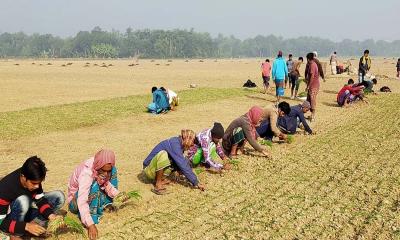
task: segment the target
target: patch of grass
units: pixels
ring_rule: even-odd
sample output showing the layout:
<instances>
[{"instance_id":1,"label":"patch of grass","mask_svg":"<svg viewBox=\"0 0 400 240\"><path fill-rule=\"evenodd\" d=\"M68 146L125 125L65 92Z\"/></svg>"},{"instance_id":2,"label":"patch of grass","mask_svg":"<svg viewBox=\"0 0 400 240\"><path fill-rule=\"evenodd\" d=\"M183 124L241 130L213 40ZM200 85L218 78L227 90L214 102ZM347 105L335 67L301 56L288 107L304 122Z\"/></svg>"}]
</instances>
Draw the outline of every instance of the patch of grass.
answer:
<instances>
[{"instance_id":1,"label":"patch of grass","mask_svg":"<svg viewBox=\"0 0 400 240\"><path fill-rule=\"evenodd\" d=\"M25 136L40 135L56 131L62 131L97 125L117 118L121 118L138 114L145 112L147 106L151 100L150 94L146 95L136 95L120 98L115 98L77 103L28 109L19 111L5 112L0 113L0 134L3 139L17 139ZM201 103L242 96L248 95L250 91L237 88L220 89L214 88L197 88L199 89L185 90L178 92L181 100L181 106Z\"/></svg>"},{"instance_id":2,"label":"patch of grass","mask_svg":"<svg viewBox=\"0 0 400 240\"><path fill-rule=\"evenodd\" d=\"M287 140L286 140L288 144L290 144L294 142L295 140L294 136L289 134L288 136L287 134Z\"/></svg>"}]
</instances>

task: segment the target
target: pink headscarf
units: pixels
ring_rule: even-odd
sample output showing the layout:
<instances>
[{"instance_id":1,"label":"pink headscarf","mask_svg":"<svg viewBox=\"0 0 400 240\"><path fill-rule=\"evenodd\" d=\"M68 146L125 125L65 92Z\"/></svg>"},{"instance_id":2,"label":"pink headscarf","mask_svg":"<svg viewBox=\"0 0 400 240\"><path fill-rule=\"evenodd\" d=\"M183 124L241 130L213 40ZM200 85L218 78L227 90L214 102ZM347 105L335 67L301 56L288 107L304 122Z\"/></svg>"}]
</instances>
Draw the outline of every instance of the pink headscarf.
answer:
<instances>
[{"instance_id":1,"label":"pink headscarf","mask_svg":"<svg viewBox=\"0 0 400 240\"><path fill-rule=\"evenodd\" d=\"M258 124L263 112L262 108L261 108L257 106L253 106L246 115L249 120L249 122L251 126L251 131L254 138L255 140L256 136L256 125Z\"/></svg>"},{"instance_id":2,"label":"pink headscarf","mask_svg":"<svg viewBox=\"0 0 400 240\"><path fill-rule=\"evenodd\" d=\"M92 169L93 173L93 177L96 179L100 186L109 181L111 179L103 179L99 177L97 171L99 170L107 164L112 164L110 165L115 166L115 155L113 151L105 149L103 149L98 152L95 155Z\"/></svg>"}]
</instances>

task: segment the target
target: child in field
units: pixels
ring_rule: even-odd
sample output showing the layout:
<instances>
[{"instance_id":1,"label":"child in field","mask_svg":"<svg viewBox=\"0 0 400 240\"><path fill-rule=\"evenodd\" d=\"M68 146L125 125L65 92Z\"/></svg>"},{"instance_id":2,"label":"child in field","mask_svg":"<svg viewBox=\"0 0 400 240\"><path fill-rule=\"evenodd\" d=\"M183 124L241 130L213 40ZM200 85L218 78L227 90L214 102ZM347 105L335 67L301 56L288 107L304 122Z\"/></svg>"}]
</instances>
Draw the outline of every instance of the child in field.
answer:
<instances>
[{"instance_id":1,"label":"child in field","mask_svg":"<svg viewBox=\"0 0 400 240\"><path fill-rule=\"evenodd\" d=\"M224 161L228 160L221 147L220 142L224 134L224 129L221 123L216 122L211 129L206 129L199 133L196 138L197 142L193 147L191 147L188 153L188 157L194 166L202 163L205 167L216 171L220 171L223 169L230 170L230 165ZM223 160L225 164L222 164L214 161L217 156Z\"/></svg>"},{"instance_id":2,"label":"child in field","mask_svg":"<svg viewBox=\"0 0 400 240\"><path fill-rule=\"evenodd\" d=\"M41 184L45 180L47 169L44 162L36 156L27 159L21 168L17 169L0 180L0 231L10 234L12 239L24 239L21 237L29 237L29 234L36 236L40 236L46 232L45 225L48 220L52 221L63 217L54 213L64 205L65 199L64 193L60 191L44 192Z\"/></svg>"},{"instance_id":3,"label":"child in field","mask_svg":"<svg viewBox=\"0 0 400 240\"><path fill-rule=\"evenodd\" d=\"M264 90L264 94L268 91L269 87L269 84L271 72L271 67L270 60L268 59L266 59L264 63L263 62L261 66L263 82Z\"/></svg>"},{"instance_id":4,"label":"child in field","mask_svg":"<svg viewBox=\"0 0 400 240\"><path fill-rule=\"evenodd\" d=\"M89 239L98 239L98 231L96 227L105 209L112 209L113 198L119 194L118 186L117 171L115 164L115 155L113 151L103 149L96 153L95 156L81 163L74 171L70 178L68 186L68 204L70 212L78 215L80 219L88 231Z\"/></svg>"},{"instance_id":5,"label":"child in field","mask_svg":"<svg viewBox=\"0 0 400 240\"><path fill-rule=\"evenodd\" d=\"M282 117L289 114L291 111L290 105L286 102L282 102L280 103L279 103L277 108L274 106L267 108L263 110L262 118L262 122L259 127L256 128L257 134L261 137L267 140L272 140L273 136L279 137L279 139L285 140L287 139L287 135L281 132L279 128L278 127L278 117Z\"/></svg>"},{"instance_id":6,"label":"child in field","mask_svg":"<svg viewBox=\"0 0 400 240\"><path fill-rule=\"evenodd\" d=\"M399 58L396 65L397 71L397 77L400 78L400 58Z\"/></svg>"},{"instance_id":7,"label":"child in field","mask_svg":"<svg viewBox=\"0 0 400 240\"><path fill-rule=\"evenodd\" d=\"M291 88L291 99L293 99L297 97L298 89L299 91L300 82L299 80L300 74L299 70L303 61L303 57L299 57L298 60L293 63L292 69L289 73L289 77Z\"/></svg>"},{"instance_id":8,"label":"child in field","mask_svg":"<svg viewBox=\"0 0 400 240\"><path fill-rule=\"evenodd\" d=\"M307 133L312 134L313 134L313 132L309 126L305 118L304 114L308 112L310 110L311 106L309 102L307 101L302 102L304 103L294 106L292 106L291 109L290 113L284 116L280 116L278 119L278 125L281 130L285 133L291 134L295 134L298 127L302 125Z\"/></svg>"},{"instance_id":9,"label":"child in field","mask_svg":"<svg viewBox=\"0 0 400 240\"><path fill-rule=\"evenodd\" d=\"M184 175L193 186L203 191L205 189L203 185L199 183L197 176L192 171L189 161L184 157L184 152L190 149L194 145L195 137L195 133L191 130L181 130L181 135L164 140L154 147L153 149L143 162L143 171L148 179L155 181L155 188L151 190L156 194L166 194L166 185L170 183L165 177L165 175L169 175L172 171L179 171Z\"/></svg>"},{"instance_id":10,"label":"child in field","mask_svg":"<svg viewBox=\"0 0 400 240\"><path fill-rule=\"evenodd\" d=\"M264 148L257 142L257 134L256 129L260 124L262 119L263 111L260 107L254 105L245 115L241 116L233 121L228 127L225 132L222 141L222 145L225 152L228 156L233 157L237 156L239 150L244 154L244 147L247 141L255 150L269 157L269 152Z\"/></svg>"}]
</instances>

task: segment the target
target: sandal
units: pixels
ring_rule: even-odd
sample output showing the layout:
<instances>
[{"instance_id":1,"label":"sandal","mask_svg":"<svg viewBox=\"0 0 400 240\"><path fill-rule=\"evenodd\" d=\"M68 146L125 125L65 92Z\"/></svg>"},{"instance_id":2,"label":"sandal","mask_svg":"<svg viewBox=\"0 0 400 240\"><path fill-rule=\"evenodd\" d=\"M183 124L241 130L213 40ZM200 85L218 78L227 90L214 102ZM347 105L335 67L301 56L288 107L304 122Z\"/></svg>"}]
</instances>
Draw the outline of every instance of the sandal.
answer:
<instances>
[{"instance_id":1,"label":"sandal","mask_svg":"<svg viewBox=\"0 0 400 240\"><path fill-rule=\"evenodd\" d=\"M157 189L154 188L150 190L157 195L165 195L170 193L165 189Z\"/></svg>"}]
</instances>

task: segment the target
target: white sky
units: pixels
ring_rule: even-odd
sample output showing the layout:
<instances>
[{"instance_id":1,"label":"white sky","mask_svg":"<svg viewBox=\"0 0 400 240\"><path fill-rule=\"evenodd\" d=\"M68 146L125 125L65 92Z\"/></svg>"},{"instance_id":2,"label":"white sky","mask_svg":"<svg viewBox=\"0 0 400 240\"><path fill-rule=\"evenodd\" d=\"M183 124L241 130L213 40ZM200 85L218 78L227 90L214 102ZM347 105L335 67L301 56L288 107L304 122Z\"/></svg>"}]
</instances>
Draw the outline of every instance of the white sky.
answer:
<instances>
[{"instance_id":1,"label":"white sky","mask_svg":"<svg viewBox=\"0 0 400 240\"><path fill-rule=\"evenodd\" d=\"M400 0L382 0L378 1L364 0L258 0L114 0L0 0L0 32L14 32L23 31L27 33L49 33L60 36L73 36L81 30L92 30L96 25L106 30L118 30L125 33L126 28L131 27L135 30L147 28L154 29L187 29L194 28L195 31L208 32L215 36L219 33L226 35L233 35L242 39L255 36L259 34L266 35L272 34L286 38L302 36L314 36L339 41L346 38L357 40L373 39L378 40L393 40L400 39L399 15L400 11Z\"/></svg>"}]
</instances>

